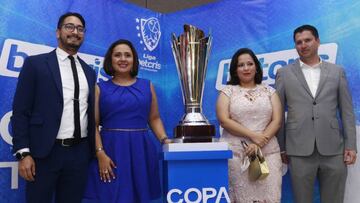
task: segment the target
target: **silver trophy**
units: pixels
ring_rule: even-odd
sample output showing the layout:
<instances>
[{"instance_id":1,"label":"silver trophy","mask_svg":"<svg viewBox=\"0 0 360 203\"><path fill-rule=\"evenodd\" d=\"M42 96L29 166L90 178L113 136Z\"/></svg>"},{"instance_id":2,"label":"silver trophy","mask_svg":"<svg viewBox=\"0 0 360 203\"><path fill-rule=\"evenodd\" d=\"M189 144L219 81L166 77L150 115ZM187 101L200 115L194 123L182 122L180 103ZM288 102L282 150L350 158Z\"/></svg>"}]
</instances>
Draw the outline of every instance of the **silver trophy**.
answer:
<instances>
[{"instance_id":1,"label":"silver trophy","mask_svg":"<svg viewBox=\"0 0 360 203\"><path fill-rule=\"evenodd\" d=\"M178 126L174 129L175 138L182 140L182 142L211 142L215 134L215 126L210 124L202 112L202 101L207 65L211 47L212 38L209 34L206 38L203 31L191 25L184 25L184 32L178 38L173 32L171 41L172 43L172 50L176 64L182 92L183 100L185 107L185 112Z\"/></svg>"}]
</instances>

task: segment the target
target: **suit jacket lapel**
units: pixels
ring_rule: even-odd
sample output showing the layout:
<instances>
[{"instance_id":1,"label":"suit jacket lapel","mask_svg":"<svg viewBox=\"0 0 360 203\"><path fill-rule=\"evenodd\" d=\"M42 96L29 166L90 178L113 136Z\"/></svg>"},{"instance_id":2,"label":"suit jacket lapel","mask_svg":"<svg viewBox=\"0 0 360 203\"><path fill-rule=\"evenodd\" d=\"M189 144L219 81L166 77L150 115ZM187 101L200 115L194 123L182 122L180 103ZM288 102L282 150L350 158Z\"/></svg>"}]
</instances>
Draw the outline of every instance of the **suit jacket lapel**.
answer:
<instances>
[{"instance_id":1,"label":"suit jacket lapel","mask_svg":"<svg viewBox=\"0 0 360 203\"><path fill-rule=\"evenodd\" d=\"M329 70L326 66L325 62L323 61L320 65L320 71L321 69L320 75L320 79L319 83L315 97L315 98L318 97L319 94L323 87L328 76Z\"/></svg>"},{"instance_id":2,"label":"suit jacket lapel","mask_svg":"<svg viewBox=\"0 0 360 203\"><path fill-rule=\"evenodd\" d=\"M47 60L48 65L51 72L57 88L61 96L63 95L62 88L61 76L59 66L55 49L51 52L49 54Z\"/></svg>"},{"instance_id":3,"label":"suit jacket lapel","mask_svg":"<svg viewBox=\"0 0 360 203\"><path fill-rule=\"evenodd\" d=\"M293 71L296 76L298 80L310 96L313 97L313 96L309 87L307 83L303 73L301 69L299 60L298 60L294 63L293 70Z\"/></svg>"}]
</instances>

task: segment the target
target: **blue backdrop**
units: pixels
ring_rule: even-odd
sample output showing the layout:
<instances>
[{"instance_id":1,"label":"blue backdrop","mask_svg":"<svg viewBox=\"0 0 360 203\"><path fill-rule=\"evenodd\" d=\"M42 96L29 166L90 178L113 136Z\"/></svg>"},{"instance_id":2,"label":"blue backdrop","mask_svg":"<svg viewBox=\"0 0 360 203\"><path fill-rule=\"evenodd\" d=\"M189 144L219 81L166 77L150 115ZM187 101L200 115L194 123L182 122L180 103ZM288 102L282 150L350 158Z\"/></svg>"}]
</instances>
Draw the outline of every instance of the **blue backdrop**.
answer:
<instances>
[{"instance_id":1,"label":"blue backdrop","mask_svg":"<svg viewBox=\"0 0 360 203\"><path fill-rule=\"evenodd\" d=\"M203 110L209 121L217 126L217 136L219 136L219 129L215 113L215 105L218 91L228 80L228 68L231 56L239 47L249 47L257 53L264 70L264 82L273 86L276 70L297 58L292 37L293 29L302 24L311 24L317 27L320 34L321 46L319 52L323 59L342 65L346 71L353 99L358 125L360 109L360 86L356 84L359 79L360 46L358 42L360 38L359 12L353 12L360 9L360 2L353 0L342 3L338 1L327 1L315 2L311 0L297 1L267 0L248 1L226 0L170 14L161 14L116 0L104 0L100 1L82 0L65 1L59 0L48 1L34 0L23 1L17 0L2 0L0 7L0 133L0 202L24 202L24 184L17 174L17 163L11 153L11 129L9 125L13 95L16 87L17 77L26 56L50 51L57 46L55 33L58 17L66 11L77 11L85 17L87 30L84 44L80 50L82 56L98 73L98 80L105 80L106 76L101 68L104 53L112 42L120 38L130 39L138 51L140 62L140 77L148 78L153 82L158 95L160 112L166 127L166 131L170 135L183 114L182 98L176 69L170 46L170 33L178 35L183 32L183 23L193 24L214 36L213 45L210 57L204 91ZM359 165L350 166L345 198L345 202L360 202L360 195L355 189L360 186ZM284 176L282 202L291 202L291 191L288 176ZM287 171L284 165L284 174Z\"/></svg>"}]
</instances>

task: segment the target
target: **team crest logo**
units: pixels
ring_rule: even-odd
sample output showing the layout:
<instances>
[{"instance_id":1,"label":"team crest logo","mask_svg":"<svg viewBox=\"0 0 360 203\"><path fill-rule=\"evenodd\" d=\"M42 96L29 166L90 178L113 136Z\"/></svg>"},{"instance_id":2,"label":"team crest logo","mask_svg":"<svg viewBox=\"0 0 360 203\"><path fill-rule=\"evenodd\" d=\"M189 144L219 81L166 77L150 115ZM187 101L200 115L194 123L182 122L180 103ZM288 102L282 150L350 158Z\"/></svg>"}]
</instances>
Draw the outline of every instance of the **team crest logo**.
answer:
<instances>
[{"instance_id":1,"label":"team crest logo","mask_svg":"<svg viewBox=\"0 0 360 203\"><path fill-rule=\"evenodd\" d=\"M161 32L160 28L160 24L157 18L152 17L148 19L138 19L137 17L136 22L141 24L139 25L141 26L136 26L137 30L141 30L137 37L141 37L142 39L140 43L145 45L144 51L146 49L150 51L154 50L157 46L160 40Z\"/></svg>"}]
</instances>

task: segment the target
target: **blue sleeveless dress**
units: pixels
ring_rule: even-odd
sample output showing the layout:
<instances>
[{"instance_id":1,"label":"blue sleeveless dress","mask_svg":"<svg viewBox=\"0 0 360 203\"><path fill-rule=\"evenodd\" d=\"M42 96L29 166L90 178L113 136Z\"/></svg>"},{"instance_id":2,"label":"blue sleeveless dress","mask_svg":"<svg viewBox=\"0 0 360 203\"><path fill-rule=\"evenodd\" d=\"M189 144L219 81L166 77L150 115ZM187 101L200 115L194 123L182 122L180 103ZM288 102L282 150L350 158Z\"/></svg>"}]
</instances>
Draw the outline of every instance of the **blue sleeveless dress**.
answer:
<instances>
[{"instance_id":1,"label":"blue sleeveless dress","mask_svg":"<svg viewBox=\"0 0 360 203\"><path fill-rule=\"evenodd\" d=\"M104 149L106 153L113 161L118 168L113 169L116 179L109 183L100 180L98 163L96 158L92 161L90 166L87 187L85 193L85 198L95 199L103 203L146 203L161 197L158 155L155 145L149 136L147 128L152 98L149 80L137 78L136 82L129 86L121 86L114 84L111 80L99 83L100 93L99 103L101 132L100 133ZM122 129L132 129L126 131Z\"/></svg>"}]
</instances>

